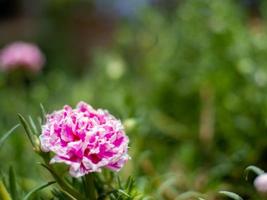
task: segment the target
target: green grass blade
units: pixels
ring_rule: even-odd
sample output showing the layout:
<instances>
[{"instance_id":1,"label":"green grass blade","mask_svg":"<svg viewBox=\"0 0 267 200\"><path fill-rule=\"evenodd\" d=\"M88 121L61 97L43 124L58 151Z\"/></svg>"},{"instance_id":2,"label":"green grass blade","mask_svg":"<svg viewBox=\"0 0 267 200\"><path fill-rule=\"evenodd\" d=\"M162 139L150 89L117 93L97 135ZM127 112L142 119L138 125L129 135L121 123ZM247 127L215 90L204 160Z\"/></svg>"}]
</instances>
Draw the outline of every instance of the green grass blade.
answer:
<instances>
[{"instance_id":1,"label":"green grass blade","mask_svg":"<svg viewBox=\"0 0 267 200\"><path fill-rule=\"evenodd\" d=\"M30 199L31 196L35 193L49 186L50 186L50 185L55 183L55 181L51 181L51 182L46 183L39 186L33 189L29 192L28 193L23 199L23 200L27 200Z\"/></svg>"},{"instance_id":2,"label":"green grass blade","mask_svg":"<svg viewBox=\"0 0 267 200\"><path fill-rule=\"evenodd\" d=\"M3 135L0 139L0 148L2 146L4 142L14 131L16 129L21 125L19 124L16 125Z\"/></svg>"}]
</instances>

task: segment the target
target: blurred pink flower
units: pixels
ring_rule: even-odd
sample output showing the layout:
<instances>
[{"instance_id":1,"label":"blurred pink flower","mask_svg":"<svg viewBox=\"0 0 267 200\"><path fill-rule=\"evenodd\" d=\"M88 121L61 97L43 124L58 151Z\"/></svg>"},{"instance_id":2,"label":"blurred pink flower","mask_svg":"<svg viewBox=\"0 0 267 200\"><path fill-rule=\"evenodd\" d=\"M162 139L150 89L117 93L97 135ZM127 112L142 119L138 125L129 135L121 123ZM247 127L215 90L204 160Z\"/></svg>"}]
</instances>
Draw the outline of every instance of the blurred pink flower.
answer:
<instances>
[{"instance_id":1,"label":"blurred pink flower","mask_svg":"<svg viewBox=\"0 0 267 200\"><path fill-rule=\"evenodd\" d=\"M21 42L15 42L10 44L3 48L0 52L0 69L4 71L8 71L13 70L19 68L23 68L33 72L37 72L40 71L44 64L45 60L45 59L42 53L39 48L35 45L31 43Z\"/></svg>"},{"instance_id":2,"label":"blurred pink flower","mask_svg":"<svg viewBox=\"0 0 267 200\"><path fill-rule=\"evenodd\" d=\"M72 177L79 177L91 172L100 172L101 168L105 167L118 172L129 158L127 153L129 140L125 133L121 121L112 116L108 111L100 109L96 110L84 102L80 102L75 109L73 109L67 105L61 110L53 112L52 114L47 115L47 122L42 128L42 133L40 136L41 149L46 152L53 151L55 154L50 163L64 163L70 166L69 172Z\"/></svg>"},{"instance_id":3,"label":"blurred pink flower","mask_svg":"<svg viewBox=\"0 0 267 200\"><path fill-rule=\"evenodd\" d=\"M267 173L263 173L265 174L260 175L257 177L256 178L254 182L254 185L258 192L263 193L267 193Z\"/></svg>"}]
</instances>

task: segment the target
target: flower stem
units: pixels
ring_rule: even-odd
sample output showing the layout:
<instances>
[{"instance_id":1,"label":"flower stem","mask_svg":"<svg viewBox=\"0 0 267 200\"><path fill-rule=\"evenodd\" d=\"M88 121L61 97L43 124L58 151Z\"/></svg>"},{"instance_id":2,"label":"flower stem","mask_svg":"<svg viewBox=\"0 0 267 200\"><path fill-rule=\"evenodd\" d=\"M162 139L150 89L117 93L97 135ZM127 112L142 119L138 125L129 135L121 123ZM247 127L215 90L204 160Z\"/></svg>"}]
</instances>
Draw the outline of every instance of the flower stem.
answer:
<instances>
[{"instance_id":1,"label":"flower stem","mask_svg":"<svg viewBox=\"0 0 267 200\"><path fill-rule=\"evenodd\" d=\"M46 168L51 174L54 178L58 185L70 195L74 197L79 200L85 200L85 199L82 194L81 194L65 181L58 175L52 165L50 165L49 160L49 154L41 152L39 153L43 159L45 163L41 165Z\"/></svg>"},{"instance_id":2,"label":"flower stem","mask_svg":"<svg viewBox=\"0 0 267 200\"><path fill-rule=\"evenodd\" d=\"M95 174L93 173L88 173L90 174L85 175L85 180L86 186L85 191L86 191L88 195L87 195L90 200L95 200L97 199L96 194L95 186L94 182Z\"/></svg>"},{"instance_id":3,"label":"flower stem","mask_svg":"<svg viewBox=\"0 0 267 200\"><path fill-rule=\"evenodd\" d=\"M70 193L68 194L74 197L79 200L85 200L85 198L77 191L73 188L60 177L55 171L51 165L47 165L43 164L41 165L46 168L51 174L54 178L57 183L65 192Z\"/></svg>"}]
</instances>

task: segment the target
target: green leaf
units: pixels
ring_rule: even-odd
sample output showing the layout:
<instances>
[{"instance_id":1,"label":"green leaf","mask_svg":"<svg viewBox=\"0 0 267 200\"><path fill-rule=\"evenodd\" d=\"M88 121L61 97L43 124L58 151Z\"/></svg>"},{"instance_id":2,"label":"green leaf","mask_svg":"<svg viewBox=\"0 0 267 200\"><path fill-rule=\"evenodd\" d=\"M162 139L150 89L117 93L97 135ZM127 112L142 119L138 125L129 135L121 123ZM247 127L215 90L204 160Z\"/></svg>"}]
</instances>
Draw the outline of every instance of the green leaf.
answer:
<instances>
[{"instance_id":1,"label":"green leaf","mask_svg":"<svg viewBox=\"0 0 267 200\"><path fill-rule=\"evenodd\" d=\"M28 123L22 115L18 114L19 119L28 137L33 147L35 147L32 137L33 134Z\"/></svg>"},{"instance_id":2,"label":"green leaf","mask_svg":"<svg viewBox=\"0 0 267 200\"><path fill-rule=\"evenodd\" d=\"M0 181L2 181L5 186L8 185L7 182L6 178L3 172L1 170L0 173Z\"/></svg>"},{"instance_id":3,"label":"green leaf","mask_svg":"<svg viewBox=\"0 0 267 200\"><path fill-rule=\"evenodd\" d=\"M1 180L0 182L0 199L3 200L12 200L10 195L7 190L3 182Z\"/></svg>"},{"instance_id":4,"label":"green leaf","mask_svg":"<svg viewBox=\"0 0 267 200\"><path fill-rule=\"evenodd\" d=\"M122 194L126 196L126 197L130 197L131 196L124 191L120 189L117 190L117 191Z\"/></svg>"},{"instance_id":5,"label":"green leaf","mask_svg":"<svg viewBox=\"0 0 267 200\"><path fill-rule=\"evenodd\" d=\"M14 131L16 129L21 125L19 124L16 125L3 135L0 139L0 148L2 146L4 142Z\"/></svg>"},{"instance_id":6,"label":"green leaf","mask_svg":"<svg viewBox=\"0 0 267 200\"><path fill-rule=\"evenodd\" d=\"M31 116L29 116L29 120L31 129L34 134L37 135L38 135L38 131L36 126Z\"/></svg>"},{"instance_id":7,"label":"green leaf","mask_svg":"<svg viewBox=\"0 0 267 200\"><path fill-rule=\"evenodd\" d=\"M42 118L41 117L37 117L37 124L38 132L41 133L42 131Z\"/></svg>"},{"instance_id":8,"label":"green leaf","mask_svg":"<svg viewBox=\"0 0 267 200\"><path fill-rule=\"evenodd\" d=\"M27 200L30 199L31 196L35 193L49 186L50 186L50 185L55 183L55 181L51 181L51 182L46 183L39 186L31 190L23 199L23 200Z\"/></svg>"},{"instance_id":9,"label":"green leaf","mask_svg":"<svg viewBox=\"0 0 267 200\"><path fill-rule=\"evenodd\" d=\"M122 188L122 186L120 178L117 174L116 177L119 189L120 188Z\"/></svg>"},{"instance_id":10,"label":"green leaf","mask_svg":"<svg viewBox=\"0 0 267 200\"><path fill-rule=\"evenodd\" d=\"M125 187L128 193L130 193L132 190L135 182L134 178L130 176L127 180L126 185Z\"/></svg>"},{"instance_id":11,"label":"green leaf","mask_svg":"<svg viewBox=\"0 0 267 200\"><path fill-rule=\"evenodd\" d=\"M43 105L42 104L41 102L40 104L41 111L42 115L41 117L42 121L42 124L45 123L46 117L46 111Z\"/></svg>"},{"instance_id":12,"label":"green leaf","mask_svg":"<svg viewBox=\"0 0 267 200\"><path fill-rule=\"evenodd\" d=\"M2 171L0 169L0 179L4 179L4 175Z\"/></svg>"},{"instance_id":13,"label":"green leaf","mask_svg":"<svg viewBox=\"0 0 267 200\"><path fill-rule=\"evenodd\" d=\"M16 179L14 170L12 166L9 168L9 187L12 198L12 199L16 200L17 198L17 192Z\"/></svg>"},{"instance_id":14,"label":"green leaf","mask_svg":"<svg viewBox=\"0 0 267 200\"><path fill-rule=\"evenodd\" d=\"M61 189L57 189L53 188L51 192L53 196L54 197L59 200L68 200L66 199L71 200L80 200L76 198L71 195L67 192Z\"/></svg>"},{"instance_id":15,"label":"green leaf","mask_svg":"<svg viewBox=\"0 0 267 200\"><path fill-rule=\"evenodd\" d=\"M242 198L237 194L232 192L226 191L220 191L219 193L226 196L235 200L243 200L243 198Z\"/></svg>"},{"instance_id":16,"label":"green leaf","mask_svg":"<svg viewBox=\"0 0 267 200\"><path fill-rule=\"evenodd\" d=\"M71 200L79 200L77 199L71 195L67 192L63 190L60 190Z\"/></svg>"},{"instance_id":17,"label":"green leaf","mask_svg":"<svg viewBox=\"0 0 267 200\"><path fill-rule=\"evenodd\" d=\"M250 171L254 172L257 176L258 176L264 173L265 172L261 169L255 166L251 165L252 166L248 166L245 170L245 179L248 180L248 176Z\"/></svg>"}]
</instances>

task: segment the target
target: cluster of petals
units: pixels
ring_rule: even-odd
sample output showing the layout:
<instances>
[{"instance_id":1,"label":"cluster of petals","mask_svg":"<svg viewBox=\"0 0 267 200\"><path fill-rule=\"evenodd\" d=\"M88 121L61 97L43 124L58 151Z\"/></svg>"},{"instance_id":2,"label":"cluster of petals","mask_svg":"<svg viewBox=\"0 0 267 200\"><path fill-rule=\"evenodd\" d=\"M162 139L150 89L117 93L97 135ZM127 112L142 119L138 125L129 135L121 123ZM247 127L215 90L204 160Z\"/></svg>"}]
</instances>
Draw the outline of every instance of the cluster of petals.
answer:
<instances>
[{"instance_id":1,"label":"cluster of petals","mask_svg":"<svg viewBox=\"0 0 267 200\"><path fill-rule=\"evenodd\" d=\"M254 180L254 185L257 191L261 193L265 193L266 195L267 191L267 173L263 173L265 174L262 174L256 177L255 182Z\"/></svg>"},{"instance_id":2,"label":"cluster of petals","mask_svg":"<svg viewBox=\"0 0 267 200\"><path fill-rule=\"evenodd\" d=\"M37 72L41 70L44 64L45 60L44 56L40 50L35 44L23 42L15 42L10 44L3 48L0 52L0 69L3 71L11 71L20 68L33 72Z\"/></svg>"},{"instance_id":3,"label":"cluster of petals","mask_svg":"<svg viewBox=\"0 0 267 200\"><path fill-rule=\"evenodd\" d=\"M129 158L128 152L128 138L125 133L121 121L117 119L106 110L92 108L92 107L84 102L79 102L76 108L74 109L67 105L61 110L56 111L46 117L46 123L42 128L42 133L40 136L41 150L45 152L53 152L54 156L50 162L53 163L64 163L69 165L69 172L72 177L80 177L88 173L95 172L100 172L102 168L107 168L116 171L120 170Z\"/></svg>"}]
</instances>

